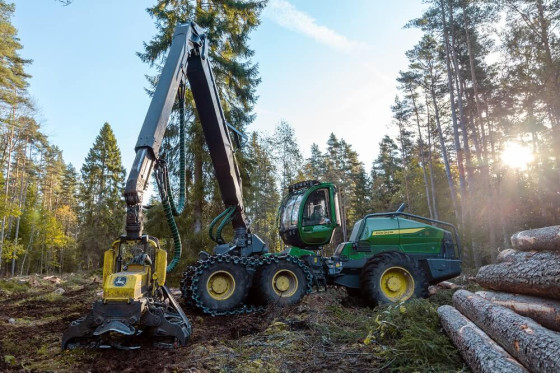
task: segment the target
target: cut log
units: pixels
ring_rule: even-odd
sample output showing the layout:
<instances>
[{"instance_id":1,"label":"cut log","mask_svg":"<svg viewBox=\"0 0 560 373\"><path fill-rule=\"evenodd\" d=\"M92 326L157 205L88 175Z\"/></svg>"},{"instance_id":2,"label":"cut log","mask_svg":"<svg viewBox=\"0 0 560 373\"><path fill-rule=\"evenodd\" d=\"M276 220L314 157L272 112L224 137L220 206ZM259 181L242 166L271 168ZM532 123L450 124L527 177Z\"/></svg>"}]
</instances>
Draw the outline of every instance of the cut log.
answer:
<instances>
[{"instance_id":1,"label":"cut log","mask_svg":"<svg viewBox=\"0 0 560 373\"><path fill-rule=\"evenodd\" d=\"M462 314L466 316L496 342L527 368L531 371L556 373L560 372L560 333L549 330L527 317L522 316L507 308L492 303L479 296L465 290L458 290L453 297L453 304Z\"/></svg>"},{"instance_id":2,"label":"cut log","mask_svg":"<svg viewBox=\"0 0 560 373\"><path fill-rule=\"evenodd\" d=\"M548 252L537 252L528 257L528 253L521 253L520 255L524 259L518 259L516 253L510 261L492 265L488 265L480 268L476 277L475 281L485 288L493 290L537 296L547 298L560 299L560 255Z\"/></svg>"},{"instance_id":3,"label":"cut log","mask_svg":"<svg viewBox=\"0 0 560 373\"><path fill-rule=\"evenodd\" d=\"M532 251L520 251L512 249L507 249L502 251L498 254L496 259L498 263L510 262L521 261L529 260L534 258L537 260L553 260L560 261L560 252Z\"/></svg>"},{"instance_id":4,"label":"cut log","mask_svg":"<svg viewBox=\"0 0 560 373\"><path fill-rule=\"evenodd\" d=\"M516 233L511 237L511 241L514 248L518 250L527 251L537 250L541 251L556 251L560 252L560 226L549 226L551 227L546 227L523 231Z\"/></svg>"},{"instance_id":5,"label":"cut log","mask_svg":"<svg viewBox=\"0 0 560 373\"><path fill-rule=\"evenodd\" d=\"M490 373L499 372L509 373L510 372L528 372L523 366L479 328L454 308L445 304L437 309L442 326L459 351L463 358L474 372Z\"/></svg>"},{"instance_id":6,"label":"cut log","mask_svg":"<svg viewBox=\"0 0 560 373\"><path fill-rule=\"evenodd\" d=\"M529 317L543 326L553 330L560 331L560 301L553 300L518 294L502 293L487 291L479 291L475 294L495 304L511 309L521 315Z\"/></svg>"},{"instance_id":7,"label":"cut log","mask_svg":"<svg viewBox=\"0 0 560 373\"><path fill-rule=\"evenodd\" d=\"M457 289L464 288L463 286L447 281L441 281L436 285L444 289L449 289L453 290Z\"/></svg>"},{"instance_id":8,"label":"cut log","mask_svg":"<svg viewBox=\"0 0 560 373\"><path fill-rule=\"evenodd\" d=\"M513 249L506 249L504 250L499 252L496 258L497 263L510 262L515 261L518 256L521 252L518 251Z\"/></svg>"}]
</instances>

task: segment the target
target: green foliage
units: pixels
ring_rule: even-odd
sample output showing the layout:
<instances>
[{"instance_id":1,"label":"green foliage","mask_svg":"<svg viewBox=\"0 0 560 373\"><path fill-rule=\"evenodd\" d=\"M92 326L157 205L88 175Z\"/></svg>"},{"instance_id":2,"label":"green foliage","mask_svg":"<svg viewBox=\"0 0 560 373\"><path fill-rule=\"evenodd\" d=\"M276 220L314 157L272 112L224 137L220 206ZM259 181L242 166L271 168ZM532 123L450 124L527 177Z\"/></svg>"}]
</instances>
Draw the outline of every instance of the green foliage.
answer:
<instances>
[{"instance_id":1,"label":"green foliage","mask_svg":"<svg viewBox=\"0 0 560 373\"><path fill-rule=\"evenodd\" d=\"M276 220L277 210L280 203L280 198L275 181L276 166L271 156L272 150L271 146L261 137L257 133L253 133L249 143L245 147L246 154L244 158L248 176L244 181L244 186L245 210L248 217L251 221L251 227L252 231L258 234L268 245L270 251L280 251L280 240L277 233Z\"/></svg>"},{"instance_id":2,"label":"green foliage","mask_svg":"<svg viewBox=\"0 0 560 373\"><path fill-rule=\"evenodd\" d=\"M9 294L15 294L24 293L29 290L29 284L26 282L22 282L15 280L0 280L0 291Z\"/></svg>"},{"instance_id":3,"label":"green foliage","mask_svg":"<svg viewBox=\"0 0 560 373\"><path fill-rule=\"evenodd\" d=\"M77 242L88 267L92 265L96 267L100 265L103 253L120 234L124 224L125 205L121 195L124 185L125 171L121 162L121 154L114 134L109 124L105 123L102 128L87 156L81 170L82 181L79 198L81 206L80 217L80 230ZM72 217L65 212L61 211L69 221Z\"/></svg>"},{"instance_id":4,"label":"green foliage","mask_svg":"<svg viewBox=\"0 0 560 373\"><path fill-rule=\"evenodd\" d=\"M382 306L376 308L372 317L369 334L365 339L366 344L375 343L379 352L390 364L390 371L421 371L442 372L457 371L462 365L462 361L457 351L440 327L437 311L437 306L428 300L415 299L406 303Z\"/></svg>"},{"instance_id":5,"label":"green foliage","mask_svg":"<svg viewBox=\"0 0 560 373\"><path fill-rule=\"evenodd\" d=\"M250 61L253 53L248 44L249 33L259 25L259 15L265 4L261 1L241 1L215 0L203 2L160 0L154 6L147 9L148 13L155 19L157 33L150 42L144 44L144 52L139 53L140 58L151 65L157 65L162 61L171 42L174 29L177 24L193 20L207 31L209 53L226 120L241 131L254 120L253 107L256 101L256 87L260 81L257 65ZM186 115L188 123L186 184L188 189L188 205L186 210L192 212L190 216L185 216L177 219L184 246L211 249L212 244L206 242L205 229L213 218L221 212L224 208L213 172L210 158L205 146L201 126L192 103L192 93L187 88L186 97ZM177 118L173 118L168 128L162 150L166 153L171 172L177 174L178 147L176 146L178 135ZM249 164L243 158L247 153L237 152L236 156L240 164L240 171L245 181L250 179L247 168ZM159 223L148 220L148 226L155 226ZM150 83L154 83L157 79L151 78Z\"/></svg>"}]
</instances>

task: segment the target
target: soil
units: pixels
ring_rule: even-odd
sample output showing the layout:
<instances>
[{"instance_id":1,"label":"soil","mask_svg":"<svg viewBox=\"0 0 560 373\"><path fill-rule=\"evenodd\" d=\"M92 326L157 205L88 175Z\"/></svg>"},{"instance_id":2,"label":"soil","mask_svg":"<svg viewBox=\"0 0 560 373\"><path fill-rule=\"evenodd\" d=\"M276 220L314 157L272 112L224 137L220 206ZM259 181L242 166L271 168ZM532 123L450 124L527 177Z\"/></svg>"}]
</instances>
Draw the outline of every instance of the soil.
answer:
<instances>
[{"instance_id":1,"label":"soil","mask_svg":"<svg viewBox=\"0 0 560 373\"><path fill-rule=\"evenodd\" d=\"M63 279L59 285L36 277L28 280L28 289L16 292L0 291L0 372L143 372L147 371L168 372L275 372L332 371L384 371L387 367L372 347L363 343L368 331L366 327L371 311L358 301L348 298L344 290L336 289L308 295L299 305L282 308L271 307L264 313L222 317L214 317L203 315L185 306L184 310L193 325L193 332L187 347L169 350L146 347L133 351L82 349L63 351L60 347L62 333L72 321L89 312L92 302L99 298L100 284L96 278L76 277ZM56 288L65 289L61 295L55 292Z\"/></svg>"}]
</instances>

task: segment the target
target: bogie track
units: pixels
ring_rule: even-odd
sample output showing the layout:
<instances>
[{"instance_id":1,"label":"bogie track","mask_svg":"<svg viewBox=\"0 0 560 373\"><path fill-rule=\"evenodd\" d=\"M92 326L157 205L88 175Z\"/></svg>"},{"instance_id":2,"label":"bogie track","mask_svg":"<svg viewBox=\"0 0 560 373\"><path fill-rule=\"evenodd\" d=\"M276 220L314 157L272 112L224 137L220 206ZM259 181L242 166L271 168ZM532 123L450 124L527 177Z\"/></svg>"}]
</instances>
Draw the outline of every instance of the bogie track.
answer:
<instances>
[{"instance_id":1,"label":"bogie track","mask_svg":"<svg viewBox=\"0 0 560 373\"><path fill-rule=\"evenodd\" d=\"M259 279L266 273L278 273L272 269L278 266L293 274L293 278L297 278L297 289L290 289L301 296L292 302L277 302L281 304L295 303L304 295L310 293L312 289L313 275L307 266L299 259L290 255L276 256L260 256L242 257L224 254L226 255L214 255L199 259L193 266L189 266L184 273L181 282L181 289L183 298L188 305L196 307L204 313L214 316L233 315L255 312L264 311L266 304L274 301L273 297L263 297L264 289L259 288L262 283Z\"/></svg>"}]
</instances>

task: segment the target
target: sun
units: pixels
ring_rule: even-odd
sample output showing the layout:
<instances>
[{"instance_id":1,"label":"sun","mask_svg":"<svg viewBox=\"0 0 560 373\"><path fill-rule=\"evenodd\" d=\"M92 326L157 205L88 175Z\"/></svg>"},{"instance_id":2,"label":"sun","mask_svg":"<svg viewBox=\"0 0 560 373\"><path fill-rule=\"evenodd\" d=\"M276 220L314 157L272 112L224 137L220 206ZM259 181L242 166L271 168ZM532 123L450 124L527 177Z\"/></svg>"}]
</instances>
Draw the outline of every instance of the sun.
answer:
<instances>
[{"instance_id":1,"label":"sun","mask_svg":"<svg viewBox=\"0 0 560 373\"><path fill-rule=\"evenodd\" d=\"M509 142L505 144L505 145L500 157L503 164L511 168L522 170L526 169L529 163L533 162L534 156L532 150L526 146L518 142Z\"/></svg>"}]
</instances>

